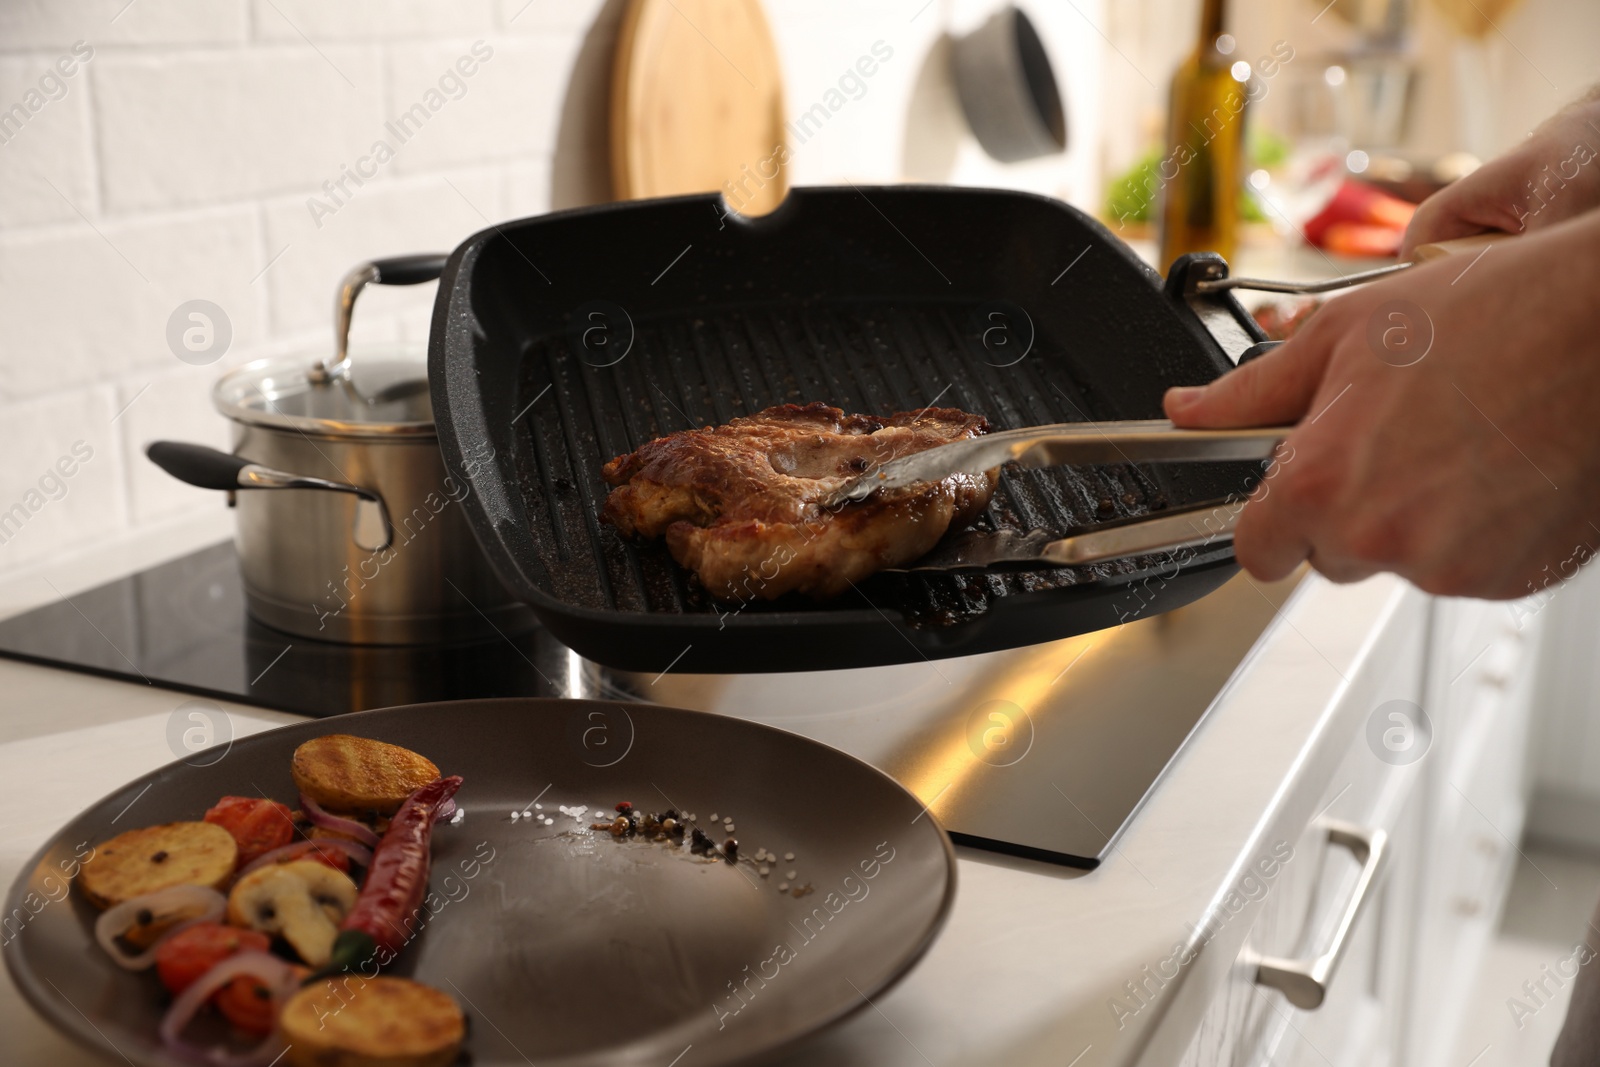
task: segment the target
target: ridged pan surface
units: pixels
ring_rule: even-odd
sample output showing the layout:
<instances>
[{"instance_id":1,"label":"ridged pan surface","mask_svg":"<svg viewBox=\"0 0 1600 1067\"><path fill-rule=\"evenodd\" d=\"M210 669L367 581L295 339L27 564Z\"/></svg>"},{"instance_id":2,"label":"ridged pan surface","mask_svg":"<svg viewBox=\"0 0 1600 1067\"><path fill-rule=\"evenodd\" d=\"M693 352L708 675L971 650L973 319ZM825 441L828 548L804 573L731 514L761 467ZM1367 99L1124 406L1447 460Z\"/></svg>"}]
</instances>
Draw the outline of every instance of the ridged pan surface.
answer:
<instances>
[{"instance_id":1,"label":"ridged pan surface","mask_svg":"<svg viewBox=\"0 0 1600 1067\"><path fill-rule=\"evenodd\" d=\"M996 430L1070 420L1156 418L1167 386L1209 381L1230 364L1191 312L1162 296L1159 278L1098 224L1058 201L1015 193L914 187L794 190L777 213L755 220L725 218L716 197L690 197L587 209L501 225L476 235L456 251L442 281L431 340L431 381L446 463L472 481L468 515L502 576L559 639L589 658L624 669L729 672L852 667L974 653L1071 636L1178 606L1212 590L1234 571L1230 546L1209 546L1176 565L1170 556L1002 573L878 575L834 601L715 602L659 543L631 543L597 518L608 488L599 475L605 461L666 433L724 422L775 404L819 401L877 415L946 405L985 415ZM1248 487L1259 466L1235 463L1007 471L980 528L1067 530L1229 496Z\"/></svg>"}]
</instances>

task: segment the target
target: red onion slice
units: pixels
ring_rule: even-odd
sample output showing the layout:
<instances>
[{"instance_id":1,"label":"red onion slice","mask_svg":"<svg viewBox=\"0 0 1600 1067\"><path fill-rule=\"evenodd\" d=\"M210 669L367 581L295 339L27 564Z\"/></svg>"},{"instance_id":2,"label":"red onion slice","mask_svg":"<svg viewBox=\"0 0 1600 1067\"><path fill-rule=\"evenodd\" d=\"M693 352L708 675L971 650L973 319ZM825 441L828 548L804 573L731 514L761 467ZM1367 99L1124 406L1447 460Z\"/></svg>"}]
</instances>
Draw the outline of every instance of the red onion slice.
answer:
<instances>
[{"instance_id":1,"label":"red onion slice","mask_svg":"<svg viewBox=\"0 0 1600 1067\"><path fill-rule=\"evenodd\" d=\"M378 836L372 829L357 821L332 815L302 793L299 798L299 803L302 810L313 823L325 829L349 835L361 843L374 848L379 842Z\"/></svg>"},{"instance_id":2,"label":"red onion slice","mask_svg":"<svg viewBox=\"0 0 1600 1067\"><path fill-rule=\"evenodd\" d=\"M226 911L226 899L217 890L195 885L179 885L126 900L109 908L98 917L95 924L95 936L98 943L119 966L129 970L145 970L154 964L157 950L163 943L178 932L197 923L220 920ZM140 913L147 911L157 920L177 914L191 913L162 933L152 945L142 952L130 955L116 940L136 925Z\"/></svg>"},{"instance_id":3,"label":"red onion slice","mask_svg":"<svg viewBox=\"0 0 1600 1067\"><path fill-rule=\"evenodd\" d=\"M239 953L221 960L187 987L175 999L160 1024L158 1032L164 1045L188 1060L220 1067L266 1067L282 1052L283 1044L276 1030L276 1017L297 986L295 974L287 962L266 952L253 951ZM204 1004L219 990L240 976L252 976L262 981L272 993L275 1021L274 1032L253 1048L243 1052L233 1052L217 1047L205 1049L184 1040L182 1032Z\"/></svg>"},{"instance_id":4,"label":"red onion slice","mask_svg":"<svg viewBox=\"0 0 1600 1067\"><path fill-rule=\"evenodd\" d=\"M281 857L305 847L308 841L319 847L325 847L344 853L355 863L363 867L370 867L372 859L371 849L352 841L342 838L312 838L301 840L269 851L252 861L239 871L240 877L268 864L278 862ZM309 859L313 858L308 853L301 858Z\"/></svg>"}]
</instances>

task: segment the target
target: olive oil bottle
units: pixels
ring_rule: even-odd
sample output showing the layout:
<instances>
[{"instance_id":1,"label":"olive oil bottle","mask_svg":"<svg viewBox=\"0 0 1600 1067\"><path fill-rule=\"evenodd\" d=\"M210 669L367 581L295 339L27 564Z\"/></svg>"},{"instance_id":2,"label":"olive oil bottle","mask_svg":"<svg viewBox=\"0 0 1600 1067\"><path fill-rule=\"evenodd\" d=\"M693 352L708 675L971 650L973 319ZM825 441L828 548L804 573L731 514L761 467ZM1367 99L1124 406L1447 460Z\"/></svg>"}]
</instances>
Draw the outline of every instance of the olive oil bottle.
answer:
<instances>
[{"instance_id":1,"label":"olive oil bottle","mask_svg":"<svg viewBox=\"0 0 1600 1067\"><path fill-rule=\"evenodd\" d=\"M1167 154L1160 166L1162 201L1159 263L1165 271L1179 254L1212 250L1232 260L1236 247L1244 129L1250 69L1235 57L1233 39L1224 33L1225 0L1202 0L1199 41L1194 51L1182 63L1172 80L1167 129Z\"/></svg>"}]
</instances>

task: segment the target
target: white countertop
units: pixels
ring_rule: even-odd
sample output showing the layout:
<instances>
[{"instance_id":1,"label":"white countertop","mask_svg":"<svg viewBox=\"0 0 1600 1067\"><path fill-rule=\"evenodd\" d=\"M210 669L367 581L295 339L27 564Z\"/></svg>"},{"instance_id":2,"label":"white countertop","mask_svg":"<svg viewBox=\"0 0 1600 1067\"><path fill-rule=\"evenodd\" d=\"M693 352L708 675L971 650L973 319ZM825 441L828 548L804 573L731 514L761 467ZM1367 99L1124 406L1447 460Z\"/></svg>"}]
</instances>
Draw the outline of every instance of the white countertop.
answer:
<instances>
[{"instance_id":1,"label":"white countertop","mask_svg":"<svg viewBox=\"0 0 1600 1067\"><path fill-rule=\"evenodd\" d=\"M1303 825L1333 768L1321 754L1350 743L1360 712L1341 697L1389 623L1418 607L1422 594L1388 576L1341 588L1311 576L1286 606L1125 832L1109 861L1090 873L959 848L959 890L948 924L929 954L901 984L836 1029L785 1058L784 1064L1071 1064L1075 1067L1168 1061L1167 1049L1186 1045L1195 1005L1204 1005L1237 954L1249 924L1236 916L1152 1003L1120 1028L1109 1002L1147 966L1154 966L1207 921L1248 860L1286 825ZM0 660L0 847L0 880L8 886L31 854L69 818L116 787L175 758L167 739L168 717L188 696L173 691ZM0 1025L7 1062L69 1065L107 1062L51 1030L23 1003L8 979L0 988ZM218 701L231 717L236 737L296 721L296 717Z\"/></svg>"}]
</instances>

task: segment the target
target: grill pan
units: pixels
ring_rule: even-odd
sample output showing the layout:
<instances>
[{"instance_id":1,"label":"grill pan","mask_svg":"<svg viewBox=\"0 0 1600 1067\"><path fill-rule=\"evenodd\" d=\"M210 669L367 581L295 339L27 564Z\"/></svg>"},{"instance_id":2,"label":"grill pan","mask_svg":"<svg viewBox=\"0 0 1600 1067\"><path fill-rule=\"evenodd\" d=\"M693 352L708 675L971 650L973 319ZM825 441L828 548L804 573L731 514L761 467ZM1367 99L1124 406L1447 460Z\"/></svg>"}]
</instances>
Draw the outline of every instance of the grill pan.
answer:
<instances>
[{"instance_id":1,"label":"grill pan","mask_svg":"<svg viewBox=\"0 0 1600 1067\"><path fill-rule=\"evenodd\" d=\"M1178 607L1210 592L1237 571L1230 544L1084 566L967 574L880 573L834 601L714 602L658 543L632 544L599 520L604 462L662 434L726 421L777 403L822 400L847 410L880 414L946 405L985 415L996 430L1059 422L1159 418L1165 388L1212 380L1264 336L1228 292L1198 294L1183 281L1192 272L1227 273L1218 256L1184 257L1167 285L1095 220L1061 202L1016 192L902 186L794 189L776 212L754 220L727 216L716 194L636 202L563 212L490 227L453 252L441 280L430 340L430 383L445 463L473 487L465 506L479 541L507 587L528 604L556 638L585 657L622 670L725 673L861 667L986 652L1077 635ZM1122 465L1005 472L980 528L1065 532L1249 491L1263 466L1239 462Z\"/></svg>"}]
</instances>

